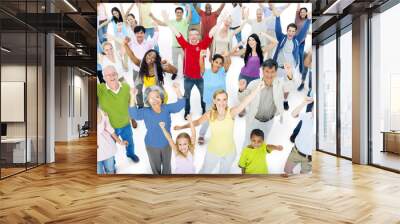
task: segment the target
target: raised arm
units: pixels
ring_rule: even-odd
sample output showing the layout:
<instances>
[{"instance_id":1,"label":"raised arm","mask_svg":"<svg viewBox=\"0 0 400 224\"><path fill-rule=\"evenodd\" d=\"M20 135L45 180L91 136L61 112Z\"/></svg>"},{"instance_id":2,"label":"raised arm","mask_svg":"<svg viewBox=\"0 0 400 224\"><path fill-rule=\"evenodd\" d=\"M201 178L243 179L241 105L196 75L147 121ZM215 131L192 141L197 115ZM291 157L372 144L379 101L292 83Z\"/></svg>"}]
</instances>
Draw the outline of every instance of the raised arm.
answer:
<instances>
[{"instance_id":1,"label":"raised arm","mask_svg":"<svg viewBox=\"0 0 400 224\"><path fill-rule=\"evenodd\" d=\"M207 50L201 50L200 55L199 61L200 69L200 74L203 75L205 70L204 59L205 58L207 53L206 54Z\"/></svg>"},{"instance_id":2,"label":"raised arm","mask_svg":"<svg viewBox=\"0 0 400 224\"><path fill-rule=\"evenodd\" d=\"M187 120L189 121L191 132L191 141L192 145L195 145L196 141L196 130L194 125L193 122L191 114L190 114L188 115L187 116Z\"/></svg>"},{"instance_id":3,"label":"raised arm","mask_svg":"<svg viewBox=\"0 0 400 224\"><path fill-rule=\"evenodd\" d=\"M231 109L231 116L234 117L238 114L244 109L247 107L247 106L255 97L265 86L265 85L264 81L261 81L257 87L249 94L251 95L246 96L243 101L241 101L239 105Z\"/></svg>"},{"instance_id":4,"label":"raised arm","mask_svg":"<svg viewBox=\"0 0 400 224\"><path fill-rule=\"evenodd\" d=\"M165 122L159 122L159 125L162 131L170 146L174 151L175 149L176 151L177 147L172 138L170 134L165 128Z\"/></svg>"},{"instance_id":5,"label":"raised arm","mask_svg":"<svg viewBox=\"0 0 400 224\"><path fill-rule=\"evenodd\" d=\"M283 35L282 30L280 18L281 17L277 16L275 22L275 33L278 40L282 40L284 37L284 33ZM276 11L274 8L274 12Z\"/></svg>"},{"instance_id":6,"label":"raised arm","mask_svg":"<svg viewBox=\"0 0 400 224\"><path fill-rule=\"evenodd\" d=\"M278 145L268 144L267 146L267 150L270 149L271 151L276 150L280 151L283 150L283 146L282 145Z\"/></svg>"},{"instance_id":7,"label":"raised arm","mask_svg":"<svg viewBox=\"0 0 400 224\"><path fill-rule=\"evenodd\" d=\"M173 65L169 63L165 60L162 60L161 63L162 63L162 67L164 72L172 74L176 74L177 72L177 68Z\"/></svg>"},{"instance_id":8,"label":"raised arm","mask_svg":"<svg viewBox=\"0 0 400 224\"><path fill-rule=\"evenodd\" d=\"M292 117L297 118L299 115L304 106L306 106L308 104L312 103L314 101L312 97L305 97L302 103L295 108L292 112Z\"/></svg>"},{"instance_id":9,"label":"raised arm","mask_svg":"<svg viewBox=\"0 0 400 224\"><path fill-rule=\"evenodd\" d=\"M209 111L204 114L198 119L193 121L194 122L191 122L195 127L198 126L203 123L209 120L210 116L210 111ZM183 129L190 128L191 124L189 123L184 124L186 125L182 125L180 126L178 125L174 127L174 130L179 130Z\"/></svg>"},{"instance_id":10,"label":"raised arm","mask_svg":"<svg viewBox=\"0 0 400 224\"><path fill-rule=\"evenodd\" d=\"M201 9L197 4L198 3L193 3L193 5L195 8L198 14L201 14L202 10Z\"/></svg>"},{"instance_id":11,"label":"raised arm","mask_svg":"<svg viewBox=\"0 0 400 224\"><path fill-rule=\"evenodd\" d=\"M153 20L154 22L160 26L168 26L167 22L166 21L162 21L158 19L151 13L149 15Z\"/></svg>"},{"instance_id":12,"label":"raised arm","mask_svg":"<svg viewBox=\"0 0 400 224\"><path fill-rule=\"evenodd\" d=\"M135 3L132 3L128 9L127 10L125 14L128 15L132 9Z\"/></svg>"},{"instance_id":13,"label":"raised arm","mask_svg":"<svg viewBox=\"0 0 400 224\"><path fill-rule=\"evenodd\" d=\"M269 43L264 49L264 53L265 53L271 50L272 49L279 43L277 39L271 36L265 32L261 32L261 35L265 36L269 41Z\"/></svg>"},{"instance_id":14,"label":"raised arm","mask_svg":"<svg viewBox=\"0 0 400 224\"><path fill-rule=\"evenodd\" d=\"M299 33L296 37L297 40L300 41L301 41L306 38L306 37L309 27L311 23L311 19L312 17L311 12L308 12L308 17Z\"/></svg>"},{"instance_id":15,"label":"raised arm","mask_svg":"<svg viewBox=\"0 0 400 224\"><path fill-rule=\"evenodd\" d=\"M225 73L227 73L231 64L231 56L230 58L231 54L227 51L225 51L223 55L224 59L224 65Z\"/></svg>"},{"instance_id":16,"label":"raised arm","mask_svg":"<svg viewBox=\"0 0 400 224\"><path fill-rule=\"evenodd\" d=\"M222 3L219 8L215 11L217 15L221 15L220 14L224 8L225 7L225 3Z\"/></svg>"},{"instance_id":17,"label":"raised arm","mask_svg":"<svg viewBox=\"0 0 400 224\"><path fill-rule=\"evenodd\" d=\"M220 26L221 26L222 22L226 19L227 15L225 14L224 13L218 21L217 21L216 25L211 28L209 32L209 37L212 38L215 34Z\"/></svg>"},{"instance_id":18,"label":"raised arm","mask_svg":"<svg viewBox=\"0 0 400 224\"><path fill-rule=\"evenodd\" d=\"M123 43L123 45L127 54L130 59L136 66L140 66L141 60L138 58L136 56L132 50L130 48L128 44L130 40L128 39L130 38L126 37Z\"/></svg>"},{"instance_id":19,"label":"raised arm","mask_svg":"<svg viewBox=\"0 0 400 224\"><path fill-rule=\"evenodd\" d=\"M192 13L191 8L188 2L185 6L188 14L187 17L188 22L191 23L192 17Z\"/></svg>"}]
</instances>

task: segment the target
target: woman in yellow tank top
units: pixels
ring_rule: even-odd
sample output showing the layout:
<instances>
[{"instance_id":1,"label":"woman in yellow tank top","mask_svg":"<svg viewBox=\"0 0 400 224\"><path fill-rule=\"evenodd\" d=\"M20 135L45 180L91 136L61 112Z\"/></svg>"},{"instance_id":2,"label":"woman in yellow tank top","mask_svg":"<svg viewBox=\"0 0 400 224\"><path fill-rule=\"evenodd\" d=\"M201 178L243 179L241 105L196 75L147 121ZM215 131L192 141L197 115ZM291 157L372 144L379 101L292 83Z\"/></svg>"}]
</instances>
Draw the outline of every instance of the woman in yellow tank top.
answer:
<instances>
[{"instance_id":1,"label":"woman in yellow tank top","mask_svg":"<svg viewBox=\"0 0 400 224\"><path fill-rule=\"evenodd\" d=\"M225 174L229 173L236 156L236 152L234 140L234 135L233 131L234 127L234 117L240 113L253 99L261 89L265 87L264 82L261 82L259 86L238 105L231 108L228 107L228 94L223 90L217 90L213 95L213 104L212 109L193 122L196 127L206 121L210 121L211 137L207 149L206 155L200 173L207 174L211 174L215 167L219 164L219 174ZM190 124L186 124L182 126L175 126L174 129L177 130L189 128Z\"/></svg>"}]
</instances>

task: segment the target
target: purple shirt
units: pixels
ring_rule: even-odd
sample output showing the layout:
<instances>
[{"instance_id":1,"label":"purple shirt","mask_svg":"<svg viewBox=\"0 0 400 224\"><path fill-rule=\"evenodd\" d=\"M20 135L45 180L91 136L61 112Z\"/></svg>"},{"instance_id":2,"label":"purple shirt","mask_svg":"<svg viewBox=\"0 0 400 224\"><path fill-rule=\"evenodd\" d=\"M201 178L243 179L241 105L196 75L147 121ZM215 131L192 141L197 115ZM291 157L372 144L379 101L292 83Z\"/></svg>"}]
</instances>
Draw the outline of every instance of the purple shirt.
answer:
<instances>
[{"instance_id":1,"label":"purple shirt","mask_svg":"<svg viewBox=\"0 0 400 224\"><path fill-rule=\"evenodd\" d=\"M244 66L241 70L240 74L244 75L245 76L251 77L255 77L259 78L260 74L260 60L258 56L250 56L248 60L246 66Z\"/></svg>"}]
</instances>

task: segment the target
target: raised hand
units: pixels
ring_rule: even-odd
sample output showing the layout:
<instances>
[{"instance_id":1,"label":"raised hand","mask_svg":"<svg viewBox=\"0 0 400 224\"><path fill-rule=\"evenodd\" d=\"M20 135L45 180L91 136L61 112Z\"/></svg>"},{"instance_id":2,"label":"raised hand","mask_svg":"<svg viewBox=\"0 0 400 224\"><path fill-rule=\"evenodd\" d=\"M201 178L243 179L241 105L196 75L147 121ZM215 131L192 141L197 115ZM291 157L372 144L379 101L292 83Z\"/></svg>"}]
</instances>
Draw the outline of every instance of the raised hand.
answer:
<instances>
[{"instance_id":1,"label":"raised hand","mask_svg":"<svg viewBox=\"0 0 400 224\"><path fill-rule=\"evenodd\" d=\"M201 50L200 53L200 57L206 57L207 53L207 50Z\"/></svg>"},{"instance_id":2,"label":"raised hand","mask_svg":"<svg viewBox=\"0 0 400 224\"><path fill-rule=\"evenodd\" d=\"M186 117L189 122L191 123L193 120L192 119L192 115L190 114L189 113Z\"/></svg>"},{"instance_id":3,"label":"raised hand","mask_svg":"<svg viewBox=\"0 0 400 224\"><path fill-rule=\"evenodd\" d=\"M244 79L240 79L239 82L239 91L244 91L245 90L247 85L247 81Z\"/></svg>"},{"instance_id":4,"label":"raised hand","mask_svg":"<svg viewBox=\"0 0 400 224\"><path fill-rule=\"evenodd\" d=\"M276 148L276 150L281 151L283 150L283 146L281 145L277 145Z\"/></svg>"},{"instance_id":5,"label":"raised hand","mask_svg":"<svg viewBox=\"0 0 400 224\"><path fill-rule=\"evenodd\" d=\"M129 44L130 40L130 38L129 37L125 37L123 43L125 44Z\"/></svg>"}]
</instances>

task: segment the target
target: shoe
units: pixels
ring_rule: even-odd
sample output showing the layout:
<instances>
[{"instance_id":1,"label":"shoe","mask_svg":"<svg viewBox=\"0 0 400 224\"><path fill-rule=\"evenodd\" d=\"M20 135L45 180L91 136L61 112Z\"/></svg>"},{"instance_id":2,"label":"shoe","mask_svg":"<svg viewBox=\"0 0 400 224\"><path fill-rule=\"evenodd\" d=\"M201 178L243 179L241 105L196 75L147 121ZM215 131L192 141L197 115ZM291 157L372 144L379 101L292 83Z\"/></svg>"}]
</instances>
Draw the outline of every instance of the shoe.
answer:
<instances>
[{"instance_id":1,"label":"shoe","mask_svg":"<svg viewBox=\"0 0 400 224\"><path fill-rule=\"evenodd\" d=\"M174 80L176 79L177 75L178 74L172 74L172 75L171 79Z\"/></svg>"},{"instance_id":2,"label":"shoe","mask_svg":"<svg viewBox=\"0 0 400 224\"><path fill-rule=\"evenodd\" d=\"M132 156L128 156L128 158L130 158L133 162L138 163L140 160L138 156L134 155Z\"/></svg>"},{"instance_id":3,"label":"shoe","mask_svg":"<svg viewBox=\"0 0 400 224\"><path fill-rule=\"evenodd\" d=\"M203 145L205 142L205 141L204 137L199 137L198 141L199 145Z\"/></svg>"},{"instance_id":4,"label":"shoe","mask_svg":"<svg viewBox=\"0 0 400 224\"><path fill-rule=\"evenodd\" d=\"M185 112L184 116L184 120L187 120L187 115L190 114Z\"/></svg>"},{"instance_id":5,"label":"shoe","mask_svg":"<svg viewBox=\"0 0 400 224\"><path fill-rule=\"evenodd\" d=\"M246 110L245 109L243 110L239 113L239 117L244 117L246 114Z\"/></svg>"},{"instance_id":6,"label":"shoe","mask_svg":"<svg viewBox=\"0 0 400 224\"><path fill-rule=\"evenodd\" d=\"M304 88L304 82L302 82L300 86L299 86L297 90L300 91L302 91Z\"/></svg>"},{"instance_id":7,"label":"shoe","mask_svg":"<svg viewBox=\"0 0 400 224\"><path fill-rule=\"evenodd\" d=\"M134 129L138 128L137 127L137 122L133 119L131 119L131 124Z\"/></svg>"},{"instance_id":8,"label":"shoe","mask_svg":"<svg viewBox=\"0 0 400 224\"><path fill-rule=\"evenodd\" d=\"M287 110L285 111L289 110L289 106L288 101L284 101L284 110Z\"/></svg>"}]
</instances>

